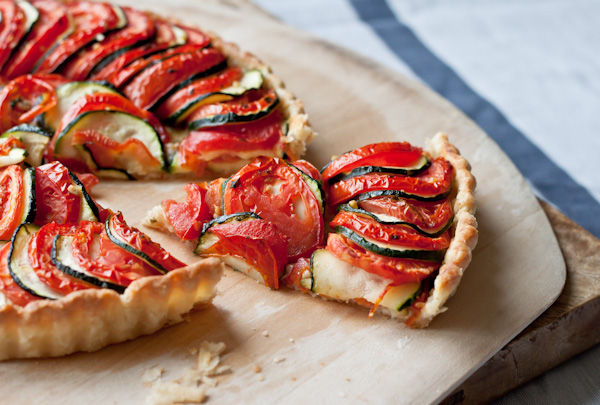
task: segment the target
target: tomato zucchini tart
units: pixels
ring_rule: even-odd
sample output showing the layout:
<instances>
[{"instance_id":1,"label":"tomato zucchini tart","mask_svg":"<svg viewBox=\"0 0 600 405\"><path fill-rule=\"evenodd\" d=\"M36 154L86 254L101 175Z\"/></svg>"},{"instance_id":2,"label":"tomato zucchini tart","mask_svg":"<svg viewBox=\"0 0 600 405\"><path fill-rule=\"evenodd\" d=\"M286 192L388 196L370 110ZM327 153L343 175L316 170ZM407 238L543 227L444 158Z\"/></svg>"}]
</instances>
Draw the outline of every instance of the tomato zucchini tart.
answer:
<instances>
[{"instance_id":1,"label":"tomato zucchini tart","mask_svg":"<svg viewBox=\"0 0 600 405\"><path fill-rule=\"evenodd\" d=\"M214 294L214 287L220 277L223 265L213 260L203 260L189 267L175 258L137 229L127 225L122 215L99 206L86 191L98 181L93 175L75 175L58 161L34 168L12 165L0 170L0 183L2 187L0 238L11 240L0 249L0 359L65 355L77 351L93 351L110 344L153 332L165 325L181 321L184 314L209 302Z\"/></svg>"},{"instance_id":2,"label":"tomato zucchini tart","mask_svg":"<svg viewBox=\"0 0 600 405\"><path fill-rule=\"evenodd\" d=\"M477 241L474 192L475 182L468 163L449 142L446 134L438 134L429 142L427 151L401 141L368 145L344 154L333 160L319 172L308 162L301 160L291 162L275 158L259 157L228 178L186 186L187 197L185 202L166 200L149 213L145 225L176 233L181 239L196 242L194 253L204 257L217 257L232 267L275 289L283 284L301 291L333 300L350 301L390 315L414 327L426 327L434 316L446 309L442 306L456 289L464 271L471 259L471 252ZM329 233L325 235L327 221Z\"/></svg>"},{"instance_id":3,"label":"tomato zucchini tart","mask_svg":"<svg viewBox=\"0 0 600 405\"><path fill-rule=\"evenodd\" d=\"M121 179L163 178L174 175L191 177L232 173L257 156L300 158L314 135L300 101L291 94L265 64L252 55L210 33L127 7L88 1L30 0L2 0L0 4L0 73L2 87L0 91L0 166L24 161L34 166L43 162L60 161L72 170Z\"/></svg>"}]
</instances>

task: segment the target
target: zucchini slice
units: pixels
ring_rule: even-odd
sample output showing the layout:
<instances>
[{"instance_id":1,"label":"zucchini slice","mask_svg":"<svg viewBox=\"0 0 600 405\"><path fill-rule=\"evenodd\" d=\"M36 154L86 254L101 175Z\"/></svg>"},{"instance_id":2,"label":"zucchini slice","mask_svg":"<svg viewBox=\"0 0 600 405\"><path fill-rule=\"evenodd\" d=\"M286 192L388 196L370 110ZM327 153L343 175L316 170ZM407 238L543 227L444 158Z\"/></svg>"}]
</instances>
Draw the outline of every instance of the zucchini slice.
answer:
<instances>
[{"instance_id":1,"label":"zucchini slice","mask_svg":"<svg viewBox=\"0 0 600 405\"><path fill-rule=\"evenodd\" d=\"M106 232L110 240L115 244L126 251L135 255L157 270L159 273L166 274L169 270L167 269L147 254L139 250L134 246L129 243L123 238L120 235L118 231L114 227L112 219L116 214L113 214L108 216L105 222L105 226Z\"/></svg>"},{"instance_id":2,"label":"zucchini slice","mask_svg":"<svg viewBox=\"0 0 600 405\"><path fill-rule=\"evenodd\" d=\"M26 124L22 124L9 129L0 138L6 138L11 136L19 140L24 144L27 151L27 155L24 161L27 164L31 166L36 167L42 164L43 156L45 150L52 136L52 134L36 126Z\"/></svg>"},{"instance_id":3,"label":"zucchini slice","mask_svg":"<svg viewBox=\"0 0 600 405\"><path fill-rule=\"evenodd\" d=\"M437 250L433 251L425 250L417 250L404 248L382 242L360 235L352 230L343 226L335 226L335 232L346 237L366 249L376 254L389 257L427 261L442 262L445 256L446 250Z\"/></svg>"},{"instance_id":4,"label":"zucchini slice","mask_svg":"<svg viewBox=\"0 0 600 405\"><path fill-rule=\"evenodd\" d=\"M28 35L39 18L39 12L36 7L29 2L24 0L18 0L17 2L18 6L22 9L25 17L25 23L26 29L21 41L25 40Z\"/></svg>"},{"instance_id":5,"label":"zucchini slice","mask_svg":"<svg viewBox=\"0 0 600 405\"><path fill-rule=\"evenodd\" d=\"M220 240L219 237L211 233L211 228L216 225L234 222L242 222L262 219L253 212L243 212L234 214L218 217L205 224L197 246L194 251L194 253L201 256L207 250ZM265 280L261 271L243 258L229 254L224 256L219 256L219 259L237 271L247 275L256 280L261 284L265 284Z\"/></svg>"},{"instance_id":6,"label":"zucchini slice","mask_svg":"<svg viewBox=\"0 0 600 405\"><path fill-rule=\"evenodd\" d=\"M355 208L348 204L343 204L338 207L338 211L344 211L356 213L362 215L369 216L381 224L394 225L405 225L412 228L424 236L431 237L437 237L443 234L453 223L453 217L450 218L446 224L436 231L430 232L417 226L417 225L390 216L379 214L369 212L361 208Z\"/></svg>"},{"instance_id":7,"label":"zucchini slice","mask_svg":"<svg viewBox=\"0 0 600 405\"><path fill-rule=\"evenodd\" d=\"M65 295L51 288L39 279L30 263L28 252L29 243L35 232L39 231L39 227L31 224L22 224L17 229L13 235L10 249L7 261L9 271L15 282L22 288L29 293L42 298L51 299L60 299Z\"/></svg>"},{"instance_id":8,"label":"zucchini slice","mask_svg":"<svg viewBox=\"0 0 600 405\"><path fill-rule=\"evenodd\" d=\"M35 180L35 168L26 168L23 173L23 210L22 223L33 223L37 212L36 205Z\"/></svg>"},{"instance_id":9,"label":"zucchini slice","mask_svg":"<svg viewBox=\"0 0 600 405\"><path fill-rule=\"evenodd\" d=\"M77 263L73 256L73 252L72 245L73 237L58 235L54 238L51 253L52 263L60 270L68 275L98 287L111 289L121 294L125 292L126 286L116 284L107 279L98 276L88 271ZM98 234L93 236L97 238Z\"/></svg>"},{"instance_id":10,"label":"zucchini slice","mask_svg":"<svg viewBox=\"0 0 600 405\"><path fill-rule=\"evenodd\" d=\"M405 192L400 190L377 190L360 194L353 198L358 201L366 200L366 199L383 196L397 196L403 198L416 200L421 201L429 202L438 201L447 198L450 194L451 191L437 195L428 197L411 194Z\"/></svg>"},{"instance_id":11,"label":"zucchini slice","mask_svg":"<svg viewBox=\"0 0 600 405\"><path fill-rule=\"evenodd\" d=\"M273 91L272 94L262 97L262 103L258 103L254 108L242 108L241 111L224 111L221 113L210 113L200 118L195 119L192 112L191 120L188 125L189 130L196 130L202 128L223 125L229 123L244 122L257 120L267 115L276 108L279 102L279 99Z\"/></svg>"},{"instance_id":12,"label":"zucchini slice","mask_svg":"<svg viewBox=\"0 0 600 405\"><path fill-rule=\"evenodd\" d=\"M425 170L430 166L431 162L427 157L421 156L420 160L413 167L393 167L371 166L364 166L356 168L347 173L341 173L332 177L327 181L330 185L340 181L370 173L383 173L398 174L408 176L416 176Z\"/></svg>"},{"instance_id":13,"label":"zucchini slice","mask_svg":"<svg viewBox=\"0 0 600 405\"><path fill-rule=\"evenodd\" d=\"M81 205L80 206L79 222L84 221L96 222L99 221L99 210L95 203L85 189L84 185L81 182L71 171L67 172L73 181L73 185L69 187L69 192L72 194L76 194L80 196Z\"/></svg>"},{"instance_id":14,"label":"zucchini slice","mask_svg":"<svg viewBox=\"0 0 600 405\"><path fill-rule=\"evenodd\" d=\"M51 109L44 114L44 125L48 128L55 130L59 127L62 118L70 107L79 99L89 94L98 93L108 93L119 94L112 86L105 83L89 81L83 81L79 82L71 82L62 85L56 88L57 100L57 104Z\"/></svg>"},{"instance_id":15,"label":"zucchini slice","mask_svg":"<svg viewBox=\"0 0 600 405\"><path fill-rule=\"evenodd\" d=\"M219 91L200 95L191 100L174 113L167 118L165 122L170 125L177 125L187 118L195 109L203 105L216 103L231 100L235 97L239 96L252 89L259 89L263 83L263 77L261 72L255 69L245 72L241 80L233 85Z\"/></svg>"},{"instance_id":16,"label":"zucchini slice","mask_svg":"<svg viewBox=\"0 0 600 405\"><path fill-rule=\"evenodd\" d=\"M324 215L324 207L325 193L323 189L322 182L317 180L316 180L295 166L291 163L285 161L289 166L297 172L308 186L317 200L319 205L321 214Z\"/></svg>"},{"instance_id":17,"label":"zucchini slice","mask_svg":"<svg viewBox=\"0 0 600 405\"><path fill-rule=\"evenodd\" d=\"M126 16L121 7L117 5L113 4L111 6L113 9L118 18L118 22L114 30L119 30L126 27L128 25L128 21Z\"/></svg>"},{"instance_id":18,"label":"zucchini slice","mask_svg":"<svg viewBox=\"0 0 600 405\"><path fill-rule=\"evenodd\" d=\"M421 290L421 282L406 283L388 288L390 281L378 275L370 273L339 259L325 249L318 249L312 254L310 262L310 275L302 279L301 284L306 288L310 288L314 293L342 301L346 301L354 299L362 299L375 304L381 295L385 294L379 305L388 309L393 315L407 307L417 298Z\"/></svg>"},{"instance_id":19,"label":"zucchini slice","mask_svg":"<svg viewBox=\"0 0 600 405\"><path fill-rule=\"evenodd\" d=\"M12 165L19 164L25 161L27 156L27 152L24 148L13 147L8 151L8 155L0 156L0 167L4 167ZM0 139L0 143L3 143L4 140Z\"/></svg>"},{"instance_id":20,"label":"zucchini slice","mask_svg":"<svg viewBox=\"0 0 600 405\"><path fill-rule=\"evenodd\" d=\"M73 146L72 141L74 133L81 130L92 130L116 142L122 143L128 139L133 138L142 142L151 154L160 164L160 170L165 170L165 161L163 145L159 135L150 124L136 116L125 112L110 110L99 110L85 112L76 117L57 137L55 145L55 156L78 159L86 157L81 148ZM124 159L119 162L120 167L110 169L121 169L132 175L139 174L145 174L149 171L155 171L156 167L142 167L139 162L132 159Z\"/></svg>"}]
</instances>

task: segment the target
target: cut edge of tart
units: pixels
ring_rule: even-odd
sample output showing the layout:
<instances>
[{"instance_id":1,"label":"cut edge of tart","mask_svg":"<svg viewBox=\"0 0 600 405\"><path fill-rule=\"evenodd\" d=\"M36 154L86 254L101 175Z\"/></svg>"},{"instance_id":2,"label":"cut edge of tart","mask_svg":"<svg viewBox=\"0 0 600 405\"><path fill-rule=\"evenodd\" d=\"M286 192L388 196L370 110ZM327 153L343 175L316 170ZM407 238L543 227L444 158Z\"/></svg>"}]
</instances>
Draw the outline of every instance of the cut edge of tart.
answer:
<instances>
[{"instance_id":1,"label":"cut edge of tart","mask_svg":"<svg viewBox=\"0 0 600 405\"><path fill-rule=\"evenodd\" d=\"M110 344L126 341L144 335L153 333L165 326L181 322L185 314L208 305L216 294L215 286L221 277L224 265L217 260L209 258L170 272L166 275L145 277L131 283L122 295L109 289L91 289L74 292L59 300L37 300L22 307L6 303L0 307L0 360L15 358L55 357L82 351L89 352L98 350ZM0 293L0 305L3 297Z\"/></svg>"}]
</instances>

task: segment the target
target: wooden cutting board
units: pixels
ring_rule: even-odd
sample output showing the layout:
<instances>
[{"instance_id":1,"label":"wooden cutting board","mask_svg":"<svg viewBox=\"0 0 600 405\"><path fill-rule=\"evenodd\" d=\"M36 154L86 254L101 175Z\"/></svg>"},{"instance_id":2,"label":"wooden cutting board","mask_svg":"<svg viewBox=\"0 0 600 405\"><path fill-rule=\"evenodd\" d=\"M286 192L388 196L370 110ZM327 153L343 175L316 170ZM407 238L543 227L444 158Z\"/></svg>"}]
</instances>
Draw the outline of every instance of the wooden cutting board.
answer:
<instances>
[{"instance_id":1,"label":"wooden cutting board","mask_svg":"<svg viewBox=\"0 0 600 405\"><path fill-rule=\"evenodd\" d=\"M320 167L332 156L369 142L404 139L419 145L438 131L444 130L470 161L478 181L478 214L480 241L456 296L448 302L449 311L439 316L427 330L411 330L381 315L369 319L365 310L347 305L324 301L292 291L271 291L240 275L229 271L219 285L220 292L209 309L191 315L189 321L141 338L92 353L76 354L62 358L4 362L0 364L1 394L6 403L48 402L55 403L142 403L149 390L141 381L145 370L158 365L166 370L163 380L175 379L193 363L188 351L205 340L225 342L228 348L223 361L235 371L219 378L219 385L209 390L210 400L216 403L293 403L350 401L372 403L428 403L442 400L545 310L558 296L565 282L565 263L547 218L526 183L509 159L478 127L447 102L423 86L366 60L282 25L253 11L253 7L241 2L204 2L147 0L145 8L214 30L269 62L293 92L304 101L314 127L322 134L310 147L307 158ZM129 224L139 225L147 210L164 198L182 197L181 182L167 184L154 182L106 182L94 189L101 203L123 211ZM189 249L170 236L147 232L186 262L195 260ZM257 381L256 366L260 367L265 381Z\"/></svg>"}]
</instances>

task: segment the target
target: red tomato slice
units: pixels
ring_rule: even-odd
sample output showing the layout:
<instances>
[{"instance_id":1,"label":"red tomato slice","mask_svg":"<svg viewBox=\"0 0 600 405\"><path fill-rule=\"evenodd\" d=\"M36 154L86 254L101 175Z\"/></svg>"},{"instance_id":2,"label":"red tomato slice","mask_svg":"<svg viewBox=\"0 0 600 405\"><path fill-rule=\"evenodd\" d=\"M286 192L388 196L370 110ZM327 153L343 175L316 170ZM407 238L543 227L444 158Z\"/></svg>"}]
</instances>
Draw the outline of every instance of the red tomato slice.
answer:
<instances>
[{"instance_id":1,"label":"red tomato slice","mask_svg":"<svg viewBox=\"0 0 600 405\"><path fill-rule=\"evenodd\" d=\"M90 173L73 173L80 181L83 185L87 192L88 192L95 186L99 184L99 179L94 175Z\"/></svg>"},{"instance_id":2,"label":"red tomato slice","mask_svg":"<svg viewBox=\"0 0 600 405\"><path fill-rule=\"evenodd\" d=\"M226 59L224 55L219 51L213 48L202 48L193 52L177 54L149 67L132 79L128 85L123 88L123 92L134 104L143 109L149 109L155 105L159 100L182 81L199 74L205 73L210 74L212 69L220 66ZM162 79L156 80L157 76Z\"/></svg>"},{"instance_id":3,"label":"red tomato slice","mask_svg":"<svg viewBox=\"0 0 600 405\"><path fill-rule=\"evenodd\" d=\"M166 200L162 201L162 207L168 221L175 230L176 235L184 240L189 240L198 239L201 233L204 222L213 219L206 201L206 196L207 190L205 185L190 183L183 187L186 192L186 201L180 203L173 200Z\"/></svg>"},{"instance_id":4,"label":"red tomato slice","mask_svg":"<svg viewBox=\"0 0 600 405\"><path fill-rule=\"evenodd\" d=\"M143 277L162 274L160 272L135 255L123 249L112 242L106 233L104 223L83 221L73 235L73 256L77 263L93 274L121 286L128 286L132 282Z\"/></svg>"},{"instance_id":5,"label":"red tomato slice","mask_svg":"<svg viewBox=\"0 0 600 405\"><path fill-rule=\"evenodd\" d=\"M185 45L167 49L163 52L158 53L145 57L140 57L113 75L111 79L111 84L122 90L125 86L129 84L134 77L142 72L147 68L156 64L162 63L166 59L172 56L197 51L202 49L195 45Z\"/></svg>"},{"instance_id":6,"label":"red tomato slice","mask_svg":"<svg viewBox=\"0 0 600 405\"><path fill-rule=\"evenodd\" d=\"M155 27L152 19L146 14L142 12L134 10L128 7L122 7L128 22L127 26L106 36L105 40L79 51L76 57L60 70L67 77L74 80L84 80L91 74L93 69L103 60L118 51L130 46L134 46L147 40L153 36L155 32Z\"/></svg>"},{"instance_id":7,"label":"red tomato slice","mask_svg":"<svg viewBox=\"0 0 600 405\"><path fill-rule=\"evenodd\" d=\"M198 45L202 47L206 47L212 42L209 36L197 29L191 27L185 26L181 26L177 26L182 29L188 34L187 43L192 44Z\"/></svg>"},{"instance_id":8,"label":"red tomato slice","mask_svg":"<svg viewBox=\"0 0 600 405\"><path fill-rule=\"evenodd\" d=\"M39 18L22 42L16 53L14 53L2 70L2 75L11 79L31 72L38 61L62 34L66 32L69 27L69 15L67 9L63 3L55 0L35 0L31 2L39 12Z\"/></svg>"},{"instance_id":9,"label":"red tomato slice","mask_svg":"<svg viewBox=\"0 0 600 405\"><path fill-rule=\"evenodd\" d=\"M232 124L195 131L191 131L187 137L179 144L178 153L178 159L181 167L194 171L197 175L202 175L208 161L212 161L216 157L226 156L233 152L257 151L264 155L274 154L273 149L282 139L284 135L281 128L282 117L280 112L275 110L264 118L249 122Z\"/></svg>"},{"instance_id":10,"label":"red tomato slice","mask_svg":"<svg viewBox=\"0 0 600 405\"><path fill-rule=\"evenodd\" d=\"M321 176L319 171L309 162L305 160L301 159L300 160L296 160L291 163L293 165L309 176L318 181L320 181L321 180Z\"/></svg>"},{"instance_id":11,"label":"red tomato slice","mask_svg":"<svg viewBox=\"0 0 600 405\"><path fill-rule=\"evenodd\" d=\"M59 224L74 223L78 222L81 205L81 197L70 193L68 189L73 185L73 181L69 174L68 169L62 164L58 162L52 163L40 166L35 169L35 175L36 205L37 209L36 216L34 223L39 226L54 222Z\"/></svg>"},{"instance_id":12,"label":"red tomato slice","mask_svg":"<svg viewBox=\"0 0 600 405\"><path fill-rule=\"evenodd\" d=\"M126 112L147 121L156 130L160 137L162 142L166 144L170 141L170 136L164 127L152 113L138 108L130 101L118 94L106 93L94 93L78 99L69 109L63 117L59 126L46 151L46 160L54 160L54 146L57 138L64 128L68 125L79 115L87 111L110 110Z\"/></svg>"},{"instance_id":13,"label":"red tomato slice","mask_svg":"<svg viewBox=\"0 0 600 405\"><path fill-rule=\"evenodd\" d=\"M71 15L75 28L73 33L50 49L35 69L36 72L53 72L72 55L89 43L93 41L97 36L115 28L119 21L118 17L112 6L106 3L99 3L87 1L78 1L65 4L68 10Z\"/></svg>"},{"instance_id":14,"label":"red tomato slice","mask_svg":"<svg viewBox=\"0 0 600 405\"><path fill-rule=\"evenodd\" d=\"M11 244L7 244L0 249L0 294L2 294L13 304L17 306L24 306L31 302L41 299L41 298L35 296L22 289L14 280L10 274L7 261Z\"/></svg>"},{"instance_id":15,"label":"red tomato slice","mask_svg":"<svg viewBox=\"0 0 600 405\"><path fill-rule=\"evenodd\" d=\"M28 123L38 115L52 108L57 102L57 98L55 90L49 83L35 76L30 75L26 75L13 80L4 86L0 92L0 132L4 132L14 126L23 123Z\"/></svg>"},{"instance_id":16,"label":"red tomato slice","mask_svg":"<svg viewBox=\"0 0 600 405\"><path fill-rule=\"evenodd\" d=\"M219 241L203 254L219 256L231 255L239 258L250 264L260 272L263 277L266 286L275 289L279 289L279 279L282 274L287 263L287 237L278 230L277 226L270 222L262 220L250 220L237 223L226 223L211 227L211 232L219 237Z\"/></svg>"},{"instance_id":17,"label":"red tomato slice","mask_svg":"<svg viewBox=\"0 0 600 405\"><path fill-rule=\"evenodd\" d=\"M162 169L162 164L152 155L143 142L135 138L130 138L122 143L113 140L99 133L92 130L84 130L73 133L72 145L84 145L92 155L99 168L120 168L124 167L124 162L131 160L138 162L145 168L153 168L158 171Z\"/></svg>"},{"instance_id":18,"label":"red tomato slice","mask_svg":"<svg viewBox=\"0 0 600 405\"><path fill-rule=\"evenodd\" d=\"M9 240L17 227L20 225L23 215L23 171L21 167L17 165L12 165L0 170L0 240Z\"/></svg>"},{"instance_id":19,"label":"red tomato slice","mask_svg":"<svg viewBox=\"0 0 600 405\"><path fill-rule=\"evenodd\" d=\"M395 196L383 196L359 201L358 206L366 211L375 214L384 214L415 225L426 232L433 233L437 232L443 228L453 217L453 211L452 204L449 198L440 201L430 202L426 202L414 200L409 200Z\"/></svg>"},{"instance_id":20,"label":"red tomato slice","mask_svg":"<svg viewBox=\"0 0 600 405\"><path fill-rule=\"evenodd\" d=\"M105 80L111 82L116 73L128 66L136 60L165 50L171 46L176 39L171 24L161 20L155 20L156 33L153 42L130 50L120 55L108 64L98 72L92 72L91 79L96 80Z\"/></svg>"},{"instance_id":21,"label":"red tomato slice","mask_svg":"<svg viewBox=\"0 0 600 405\"><path fill-rule=\"evenodd\" d=\"M0 25L0 67L1 69L9 58L12 52L26 33L26 19L23 10L19 7L15 1L9 0L2 0L0 3L0 14L2 18Z\"/></svg>"},{"instance_id":22,"label":"red tomato slice","mask_svg":"<svg viewBox=\"0 0 600 405\"><path fill-rule=\"evenodd\" d=\"M223 215L222 208L222 199L223 183L227 180L224 178L217 178L209 183L207 187L206 201L211 213L213 217Z\"/></svg>"},{"instance_id":23,"label":"red tomato slice","mask_svg":"<svg viewBox=\"0 0 600 405\"><path fill-rule=\"evenodd\" d=\"M441 263L408 259L404 259L392 258L376 254L360 246L342 235L331 233L328 238L326 248L333 254L340 259L353 265L361 268L370 273L379 275L387 279L393 280L394 285L420 281L429 276L439 268Z\"/></svg>"},{"instance_id":24,"label":"red tomato slice","mask_svg":"<svg viewBox=\"0 0 600 405\"><path fill-rule=\"evenodd\" d=\"M136 228L128 226L125 222L121 213L116 214L111 216L109 220L111 224L111 230L117 234L119 238L125 241L130 245L134 247L138 250L144 253L168 271L174 270L186 266L183 262L179 261L161 247L158 243L154 242L146 235Z\"/></svg>"},{"instance_id":25,"label":"red tomato slice","mask_svg":"<svg viewBox=\"0 0 600 405\"><path fill-rule=\"evenodd\" d=\"M85 289L94 288L92 285L70 276L60 270L53 265L51 256L51 252L54 239L57 235L72 235L77 229L77 224L68 224L60 225L56 223L49 223L41 228L31 239L28 249L28 254L30 263L39 279L50 287L65 294Z\"/></svg>"},{"instance_id":26,"label":"red tomato slice","mask_svg":"<svg viewBox=\"0 0 600 405\"><path fill-rule=\"evenodd\" d=\"M289 236L288 249L288 258L292 260L309 255L322 242L324 234L324 223L318 200L296 170L277 158L258 157L239 171L229 179L223 193L224 209L224 215L235 213L251 211L256 213L262 218L275 224L283 234Z\"/></svg>"},{"instance_id":27,"label":"red tomato slice","mask_svg":"<svg viewBox=\"0 0 600 405\"><path fill-rule=\"evenodd\" d=\"M438 237L430 237L424 236L409 226L403 225L397 225L381 224L374 219L368 216L346 211L339 211L330 224L332 228L339 226L343 226L356 232L360 235L371 239L391 245L418 250L443 250L448 248L451 238L451 232L448 230Z\"/></svg>"},{"instance_id":28,"label":"red tomato slice","mask_svg":"<svg viewBox=\"0 0 600 405\"><path fill-rule=\"evenodd\" d=\"M415 147L406 142L383 142L364 146L347 153L335 159L322 169L322 177L324 182L341 173L348 172L355 168L364 166L403 167L408 167L417 163L423 153L421 148Z\"/></svg>"},{"instance_id":29,"label":"red tomato slice","mask_svg":"<svg viewBox=\"0 0 600 405\"><path fill-rule=\"evenodd\" d=\"M218 103L203 105L195 109L189 116L186 121L190 123L190 128L197 128L196 122L209 117L230 115L243 116L252 116L266 110L278 102L278 97L274 90L271 89L267 90L251 90L232 100Z\"/></svg>"},{"instance_id":30,"label":"red tomato slice","mask_svg":"<svg viewBox=\"0 0 600 405\"><path fill-rule=\"evenodd\" d=\"M173 115L183 107L204 95L217 92L232 85L237 81L241 80L244 75L240 67L231 67L226 69L221 73L197 80L193 82L189 85L176 92L156 108L155 112L156 116L163 120L168 118Z\"/></svg>"},{"instance_id":31,"label":"red tomato slice","mask_svg":"<svg viewBox=\"0 0 600 405\"><path fill-rule=\"evenodd\" d=\"M347 201L360 194L373 191L386 190L399 190L409 195L413 195L430 198L446 194L450 191L452 184L452 179L453 169L450 163L442 158L436 158L431 163L428 169L413 177L399 175L395 175L376 173L370 173L334 183L330 188L328 198L328 202L330 206L336 206L341 203Z\"/></svg>"},{"instance_id":32,"label":"red tomato slice","mask_svg":"<svg viewBox=\"0 0 600 405\"><path fill-rule=\"evenodd\" d=\"M25 149L25 145L18 139L14 138L13 136L9 136L9 137L1 140L4 142L0 142L0 156L7 156L13 148L20 148Z\"/></svg>"}]
</instances>

